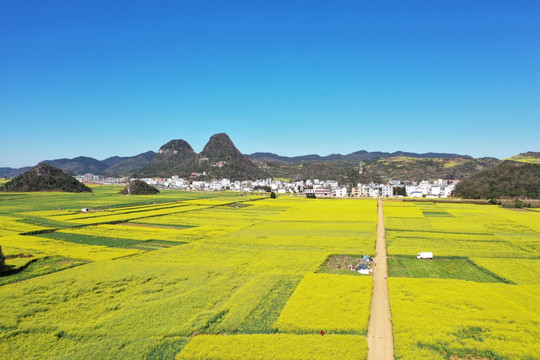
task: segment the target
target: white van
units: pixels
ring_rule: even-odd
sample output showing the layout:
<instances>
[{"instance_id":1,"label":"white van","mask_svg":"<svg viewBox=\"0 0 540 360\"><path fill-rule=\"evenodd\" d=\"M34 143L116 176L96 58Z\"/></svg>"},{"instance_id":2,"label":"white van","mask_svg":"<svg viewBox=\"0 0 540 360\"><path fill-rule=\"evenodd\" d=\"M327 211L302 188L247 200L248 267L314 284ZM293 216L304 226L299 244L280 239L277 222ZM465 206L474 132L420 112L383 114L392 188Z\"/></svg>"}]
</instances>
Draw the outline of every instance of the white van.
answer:
<instances>
[{"instance_id":1,"label":"white van","mask_svg":"<svg viewBox=\"0 0 540 360\"><path fill-rule=\"evenodd\" d=\"M433 253L431 252L421 252L417 254L417 259L433 259Z\"/></svg>"}]
</instances>

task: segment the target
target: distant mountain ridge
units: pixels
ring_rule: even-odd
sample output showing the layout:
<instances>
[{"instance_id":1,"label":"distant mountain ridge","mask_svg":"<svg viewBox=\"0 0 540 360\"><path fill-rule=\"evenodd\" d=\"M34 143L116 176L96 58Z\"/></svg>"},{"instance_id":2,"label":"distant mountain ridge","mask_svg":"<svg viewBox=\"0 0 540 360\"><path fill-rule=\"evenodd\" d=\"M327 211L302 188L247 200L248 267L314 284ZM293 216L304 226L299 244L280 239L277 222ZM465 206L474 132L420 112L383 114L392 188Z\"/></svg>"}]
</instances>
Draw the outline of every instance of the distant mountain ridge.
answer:
<instances>
[{"instance_id":1,"label":"distant mountain ridge","mask_svg":"<svg viewBox=\"0 0 540 360\"><path fill-rule=\"evenodd\" d=\"M31 167L16 168L6 167L1 167L0 170L0 178L12 178L17 176L31 169Z\"/></svg>"},{"instance_id":2,"label":"distant mountain ridge","mask_svg":"<svg viewBox=\"0 0 540 360\"><path fill-rule=\"evenodd\" d=\"M104 175L115 176L123 176L131 174L145 166L152 161L152 160L157 154L153 151L148 151L138 155L130 157L119 157L109 158L102 161L103 163L110 164L103 172Z\"/></svg>"},{"instance_id":3,"label":"distant mountain ridge","mask_svg":"<svg viewBox=\"0 0 540 360\"><path fill-rule=\"evenodd\" d=\"M149 151L138 155L130 157L125 157L113 156L101 161L91 157L81 156L71 159L66 158L53 160L44 160L43 163L47 163L72 175L81 175L89 173L108 176L123 176L128 175L137 170L147 165L157 153Z\"/></svg>"},{"instance_id":4,"label":"distant mountain ridge","mask_svg":"<svg viewBox=\"0 0 540 360\"><path fill-rule=\"evenodd\" d=\"M292 157L282 156L273 153L265 152L258 152L245 155L252 160L277 161L287 162L316 161L350 160L355 160L359 161L364 160L371 160L379 158L387 158L401 156L420 158L433 158L448 159L461 156L465 156L467 155L462 155L450 153L421 153L423 154L409 152L397 151L392 153L384 152L369 152L365 150L354 152L346 155L338 154L332 154L325 156L321 156L316 154L312 154Z\"/></svg>"},{"instance_id":5,"label":"distant mountain ridge","mask_svg":"<svg viewBox=\"0 0 540 360\"><path fill-rule=\"evenodd\" d=\"M228 178L235 180L272 178L285 178L293 180L324 179L354 183L359 182L382 181L386 179L396 179L408 181L443 178L448 179L463 179L476 172L496 166L503 161L495 158L474 158L470 156L451 153L417 153L400 151L388 152L360 150L349 154L332 154L324 156L313 154L297 156L282 156L269 152L258 152L245 155L238 150L227 134L221 133L212 136L202 151L198 155L189 143L181 139L172 140L162 146L158 152L150 151L131 157L113 156L100 161L90 157L82 156L71 159L46 160L45 162L53 165L72 175L82 175L88 173L104 176L159 177L177 176L202 180ZM540 152L530 152L517 155L505 160L536 163L540 162ZM0 177L10 178L18 175L29 169L0 168Z\"/></svg>"},{"instance_id":6,"label":"distant mountain ridge","mask_svg":"<svg viewBox=\"0 0 540 360\"><path fill-rule=\"evenodd\" d=\"M103 172L107 167L106 164L96 159L89 157L84 156L80 156L72 159L67 159L47 160L43 161L43 162L65 171L73 174L78 175L86 173L93 173L95 174Z\"/></svg>"}]
</instances>

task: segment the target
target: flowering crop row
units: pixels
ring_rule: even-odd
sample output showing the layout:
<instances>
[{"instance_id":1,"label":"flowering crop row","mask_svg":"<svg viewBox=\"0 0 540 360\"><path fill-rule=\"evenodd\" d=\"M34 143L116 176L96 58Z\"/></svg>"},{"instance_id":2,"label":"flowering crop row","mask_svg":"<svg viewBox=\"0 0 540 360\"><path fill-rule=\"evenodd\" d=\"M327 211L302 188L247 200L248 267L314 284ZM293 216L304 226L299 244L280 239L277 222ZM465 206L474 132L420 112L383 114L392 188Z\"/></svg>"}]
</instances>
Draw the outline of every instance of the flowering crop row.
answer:
<instances>
[{"instance_id":1,"label":"flowering crop row","mask_svg":"<svg viewBox=\"0 0 540 360\"><path fill-rule=\"evenodd\" d=\"M246 359L257 360L287 360L291 359L302 360L365 359L367 355L367 345L365 337L350 335L298 335L280 334L268 335L255 334L249 335L215 336L216 335L196 336L175 359L180 360L242 360Z\"/></svg>"},{"instance_id":2,"label":"flowering crop row","mask_svg":"<svg viewBox=\"0 0 540 360\"><path fill-rule=\"evenodd\" d=\"M99 261L110 260L141 253L141 250L129 249L113 248L105 246L98 246L78 244L69 242L55 240L34 236L11 235L9 236L1 237L2 245L6 245L18 249L24 253L36 251L49 255L58 255L71 258L95 261Z\"/></svg>"},{"instance_id":3,"label":"flowering crop row","mask_svg":"<svg viewBox=\"0 0 540 360\"><path fill-rule=\"evenodd\" d=\"M360 277L324 274L306 274L291 297L274 326L281 332L304 333L316 333L320 331L343 333L366 333L369 317L372 283L372 277Z\"/></svg>"}]
</instances>

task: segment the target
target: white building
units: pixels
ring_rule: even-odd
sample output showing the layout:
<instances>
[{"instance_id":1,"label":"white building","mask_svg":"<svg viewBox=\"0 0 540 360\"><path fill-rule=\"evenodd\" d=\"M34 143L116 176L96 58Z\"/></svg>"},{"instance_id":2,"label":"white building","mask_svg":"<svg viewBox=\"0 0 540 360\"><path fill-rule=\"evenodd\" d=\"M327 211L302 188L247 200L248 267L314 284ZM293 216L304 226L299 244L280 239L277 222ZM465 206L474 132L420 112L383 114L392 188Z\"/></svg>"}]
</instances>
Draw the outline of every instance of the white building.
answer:
<instances>
[{"instance_id":1,"label":"white building","mask_svg":"<svg viewBox=\"0 0 540 360\"><path fill-rule=\"evenodd\" d=\"M340 187L342 188L332 189L332 196L335 197L347 197L347 188L345 187Z\"/></svg>"},{"instance_id":2,"label":"white building","mask_svg":"<svg viewBox=\"0 0 540 360\"><path fill-rule=\"evenodd\" d=\"M377 188L370 188L369 191L369 196L373 198L377 198L379 195L379 189Z\"/></svg>"},{"instance_id":3,"label":"white building","mask_svg":"<svg viewBox=\"0 0 540 360\"><path fill-rule=\"evenodd\" d=\"M309 195L315 195L315 190L313 189L306 189L305 188L304 193L306 196Z\"/></svg>"},{"instance_id":4,"label":"white building","mask_svg":"<svg viewBox=\"0 0 540 360\"><path fill-rule=\"evenodd\" d=\"M383 197L393 197L393 192L394 186L392 185L383 185L381 189L382 190L381 195Z\"/></svg>"},{"instance_id":5,"label":"white building","mask_svg":"<svg viewBox=\"0 0 540 360\"><path fill-rule=\"evenodd\" d=\"M316 197L331 197L332 195L332 190L321 186L319 186L314 188Z\"/></svg>"}]
</instances>

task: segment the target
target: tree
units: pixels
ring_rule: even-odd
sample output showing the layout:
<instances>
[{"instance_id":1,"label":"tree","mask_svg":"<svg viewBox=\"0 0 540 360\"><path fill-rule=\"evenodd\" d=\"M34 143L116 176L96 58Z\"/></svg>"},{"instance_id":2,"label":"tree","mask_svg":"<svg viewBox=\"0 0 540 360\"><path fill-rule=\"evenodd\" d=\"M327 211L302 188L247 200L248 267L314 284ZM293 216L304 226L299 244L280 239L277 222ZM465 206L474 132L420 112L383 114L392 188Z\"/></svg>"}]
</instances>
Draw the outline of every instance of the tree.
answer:
<instances>
[{"instance_id":1,"label":"tree","mask_svg":"<svg viewBox=\"0 0 540 360\"><path fill-rule=\"evenodd\" d=\"M393 188L393 195L399 195L406 196L406 189L403 185L403 187L399 186L397 186Z\"/></svg>"},{"instance_id":2,"label":"tree","mask_svg":"<svg viewBox=\"0 0 540 360\"><path fill-rule=\"evenodd\" d=\"M256 186L255 185L254 190L261 190L267 192L272 192L272 191L270 186L262 186L258 185L260 186Z\"/></svg>"},{"instance_id":3,"label":"tree","mask_svg":"<svg viewBox=\"0 0 540 360\"><path fill-rule=\"evenodd\" d=\"M272 199L275 199L277 197L275 193L275 192L272 191L270 195L271 200Z\"/></svg>"},{"instance_id":4,"label":"tree","mask_svg":"<svg viewBox=\"0 0 540 360\"><path fill-rule=\"evenodd\" d=\"M5 257L2 251L1 246L0 247L0 270L4 267L5 263Z\"/></svg>"}]
</instances>

